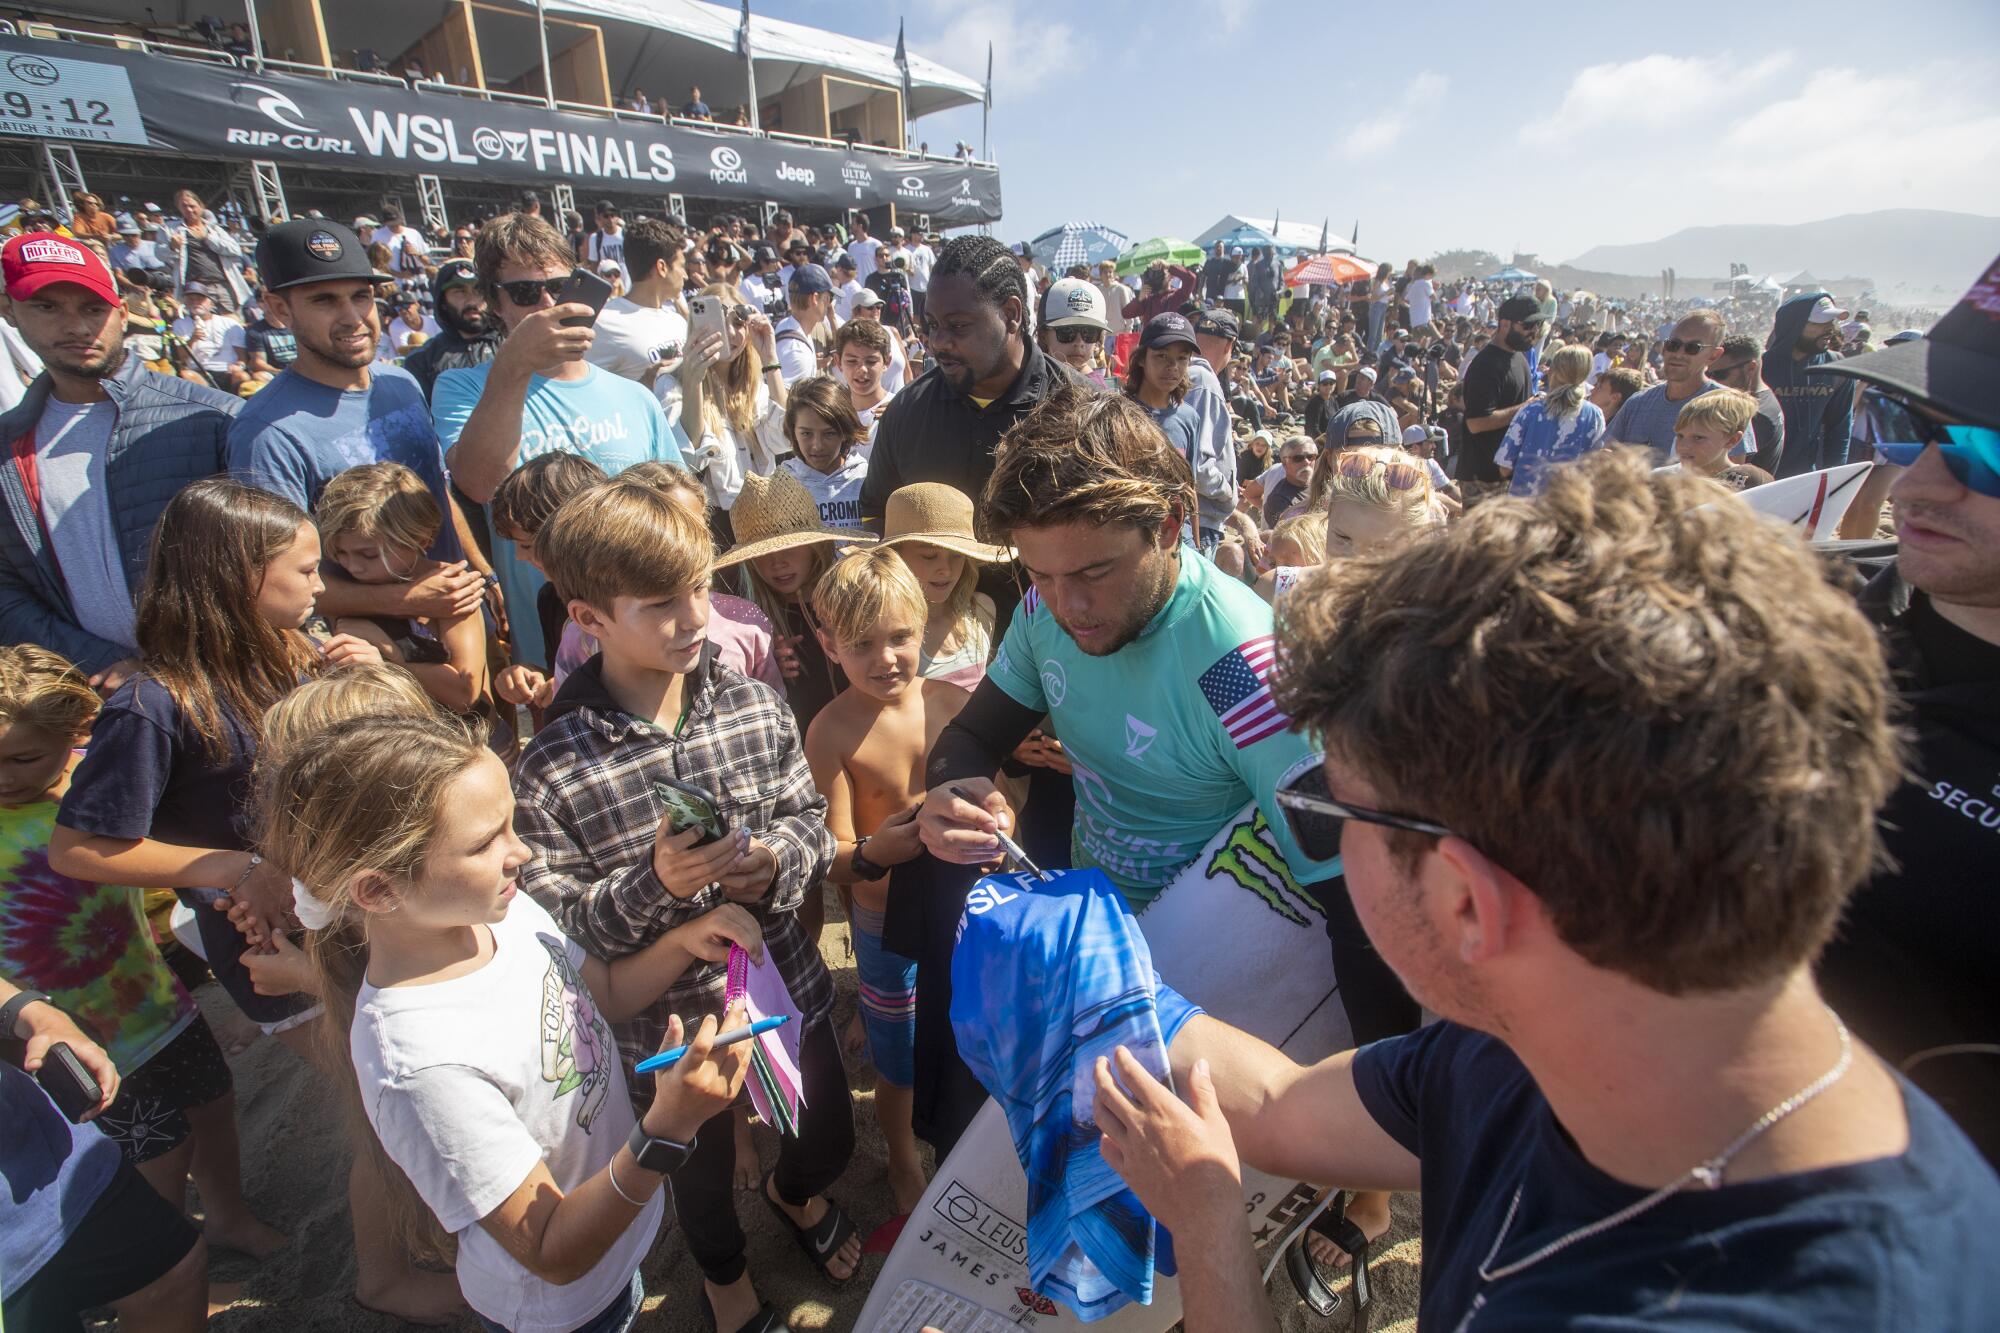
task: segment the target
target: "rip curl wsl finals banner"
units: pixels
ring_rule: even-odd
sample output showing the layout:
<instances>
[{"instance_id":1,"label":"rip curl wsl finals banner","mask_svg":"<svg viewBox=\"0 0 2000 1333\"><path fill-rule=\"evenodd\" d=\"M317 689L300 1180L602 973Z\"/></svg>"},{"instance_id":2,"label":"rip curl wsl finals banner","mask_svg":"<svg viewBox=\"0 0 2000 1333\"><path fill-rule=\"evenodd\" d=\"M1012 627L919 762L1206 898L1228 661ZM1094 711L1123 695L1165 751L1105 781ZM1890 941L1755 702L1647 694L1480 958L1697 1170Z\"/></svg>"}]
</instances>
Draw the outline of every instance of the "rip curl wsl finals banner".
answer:
<instances>
[{"instance_id":1,"label":"rip curl wsl finals banner","mask_svg":"<svg viewBox=\"0 0 2000 1333\"><path fill-rule=\"evenodd\" d=\"M64 141L79 146L117 146L199 158L264 159L395 175L431 173L447 178L515 181L527 186L567 180L586 198L592 189L866 209L888 204L942 226L997 221L1002 216L998 171L957 162L918 162L771 140L367 84L270 73L69 42L0 37L0 133Z\"/></svg>"}]
</instances>

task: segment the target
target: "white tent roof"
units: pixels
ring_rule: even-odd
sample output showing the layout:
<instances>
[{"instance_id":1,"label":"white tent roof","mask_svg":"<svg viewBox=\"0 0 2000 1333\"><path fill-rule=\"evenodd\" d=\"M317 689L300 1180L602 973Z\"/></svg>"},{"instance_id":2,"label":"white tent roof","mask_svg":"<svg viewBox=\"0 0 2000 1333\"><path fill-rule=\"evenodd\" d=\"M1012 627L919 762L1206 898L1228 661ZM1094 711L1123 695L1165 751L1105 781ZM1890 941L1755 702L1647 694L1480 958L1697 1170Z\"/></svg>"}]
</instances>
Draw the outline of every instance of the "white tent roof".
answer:
<instances>
[{"instance_id":1,"label":"white tent roof","mask_svg":"<svg viewBox=\"0 0 2000 1333\"><path fill-rule=\"evenodd\" d=\"M660 79L637 81L656 94L677 102L690 81L714 88L710 102L739 100L738 93L722 91L741 87L741 62L735 51L741 12L736 7L693 0L546 0L547 13L626 22L656 31L660 37L636 39L649 42L655 53L672 55L671 63L646 59L646 65L670 63L677 72ZM769 98L800 77L827 73L900 88L900 75L892 47L822 29L751 13L751 42L757 68L759 97ZM984 100L983 84L910 51L911 118ZM629 56L614 52L610 57L613 91L619 93L646 51ZM688 46L703 46L721 54L694 57ZM521 7L532 12L532 0L514 0Z\"/></svg>"},{"instance_id":2,"label":"white tent roof","mask_svg":"<svg viewBox=\"0 0 2000 1333\"><path fill-rule=\"evenodd\" d=\"M1311 251L1317 251L1322 225L1317 223L1285 221L1275 221L1246 215L1229 214L1194 239L1193 243L1206 250L1213 246L1214 241L1241 226L1255 227L1271 235L1280 245ZM1329 253L1353 253L1353 247L1339 231L1328 226L1327 231Z\"/></svg>"}]
</instances>

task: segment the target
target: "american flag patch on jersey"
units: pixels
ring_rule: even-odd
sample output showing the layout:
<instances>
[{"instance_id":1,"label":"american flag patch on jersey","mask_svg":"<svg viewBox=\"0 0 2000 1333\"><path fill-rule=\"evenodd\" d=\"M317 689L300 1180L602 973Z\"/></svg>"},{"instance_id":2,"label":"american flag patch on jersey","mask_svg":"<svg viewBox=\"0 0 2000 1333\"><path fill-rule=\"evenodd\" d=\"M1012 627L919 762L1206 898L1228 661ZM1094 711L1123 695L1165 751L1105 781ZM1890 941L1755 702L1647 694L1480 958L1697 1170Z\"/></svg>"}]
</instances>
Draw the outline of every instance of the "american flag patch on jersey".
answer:
<instances>
[{"instance_id":1,"label":"american flag patch on jersey","mask_svg":"<svg viewBox=\"0 0 2000 1333\"><path fill-rule=\"evenodd\" d=\"M1199 687L1239 750L1287 728L1291 719L1277 708L1269 687L1269 674L1275 659L1275 640L1268 635L1247 641L1217 661L1198 678Z\"/></svg>"}]
</instances>

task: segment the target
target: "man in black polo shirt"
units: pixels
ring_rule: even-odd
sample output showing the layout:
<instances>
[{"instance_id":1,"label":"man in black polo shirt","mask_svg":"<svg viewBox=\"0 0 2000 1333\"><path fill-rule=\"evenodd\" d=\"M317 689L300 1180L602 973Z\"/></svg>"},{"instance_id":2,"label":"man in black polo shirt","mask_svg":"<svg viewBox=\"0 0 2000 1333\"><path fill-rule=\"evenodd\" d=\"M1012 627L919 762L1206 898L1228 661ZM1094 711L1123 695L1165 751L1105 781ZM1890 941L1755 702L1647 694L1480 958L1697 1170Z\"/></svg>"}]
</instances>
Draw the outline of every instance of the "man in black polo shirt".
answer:
<instances>
[{"instance_id":1,"label":"man in black polo shirt","mask_svg":"<svg viewBox=\"0 0 2000 1333\"><path fill-rule=\"evenodd\" d=\"M1517 410L1530 399L1531 377L1526 352L1540 341L1547 324L1539 303L1530 296L1509 297L1498 309L1495 334L1469 364L1463 383L1467 437L1466 449L1460 458L1456 476L1468 508L1491 494L1503 493L1506 484L1493 459Z\"/></svg>"},{"instance_id":2,"label":"man in black polo shirt","mask_svg":"<svg viewBox=\"0 0 2000 1333\"><path fill-rule=\"evenodd\" d=\"M865 523L880 532L889 494L906 484L927 481L948 483L977 502L992 471L995 447L1005 431L1029 412L1065 377L1080 386L1091 386L1042 352L1025 333L1027 298L1022 272L1008 248L989 237L964 235L946 243L932 272L926 306L925 337L932 368L901 392L879 422L860 499ZM1000 633L1018 595L1000 567L989 567L999 578L981 583L1002 607Z\"/></svg>"},{"instance_id":3,"label":"man in black polo shirt","mask_svg":"<svg viewBox=\"0 0 2000 1333\"><path fill-rule=\"evenodd\" d=\"M1902 469L1891 487L1899 546L1896 563L1869 582L1862 605L1881 628L1915 742L1913 776L1899 787L1882 814L1883 838L1892 863L1864 883L1821 961L1820 982L1830 1002L1866 1041L1944 1106L1990 1162L2000 1165L2000 991L1992 982L1993 959L2000 946L2000 620L2000 328L1983 304L2000 280L1998 259L1927 337L1825 365L1824 374L1860 379L1907 406L1917 439L1877 443L1880 458Z\"/></svg>"}]
</instances>

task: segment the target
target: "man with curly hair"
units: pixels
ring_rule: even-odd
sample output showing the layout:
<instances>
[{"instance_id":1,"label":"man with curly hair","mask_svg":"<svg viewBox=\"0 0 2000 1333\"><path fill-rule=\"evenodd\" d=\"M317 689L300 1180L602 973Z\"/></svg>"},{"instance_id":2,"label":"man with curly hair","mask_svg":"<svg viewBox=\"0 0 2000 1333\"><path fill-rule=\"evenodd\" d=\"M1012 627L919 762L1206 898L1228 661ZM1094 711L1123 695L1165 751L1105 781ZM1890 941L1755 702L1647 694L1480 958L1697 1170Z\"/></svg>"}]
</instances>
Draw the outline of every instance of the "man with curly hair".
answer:
<instances>
[{"instance_id":1,"label":"man with curly hair","mask_svg":"<svg viewBox=\"0 0 2000 1333\"><path fill-rule=\"evenodd\" d=\"M1800 544L1687 477L1654 475L1640 450L1607 450L1557 474L1540 499L1491 501L1448 531L1395 553L1326 565L1289 597L1280 634L1279 703L1326 745L1324 794L1297 788L1279 795L1308 854L1341 851L1355 909L1388 963L1443 1022L1299 1069L1273 1048L1203 1017L1189 1021L1172 1048L1178 1098L1125 1053L1098 1065L1096 1110L1106 1158L1174 1237L1188 1329L1272 1328L1243 1217L1239 1157L1284 1177L1423 1191L1424 1328L1968 1328L1989 1323L2000 1281L1987 1257L2000 1219L2000 1183L1942 1111L1851 1035L1817 992L1810 966L1881 847L1875 816L1901 772L1888 673L1871 625Z\"/></svg>"}]
</instances>

